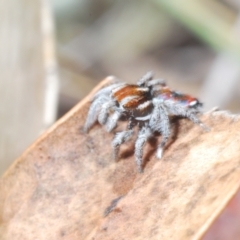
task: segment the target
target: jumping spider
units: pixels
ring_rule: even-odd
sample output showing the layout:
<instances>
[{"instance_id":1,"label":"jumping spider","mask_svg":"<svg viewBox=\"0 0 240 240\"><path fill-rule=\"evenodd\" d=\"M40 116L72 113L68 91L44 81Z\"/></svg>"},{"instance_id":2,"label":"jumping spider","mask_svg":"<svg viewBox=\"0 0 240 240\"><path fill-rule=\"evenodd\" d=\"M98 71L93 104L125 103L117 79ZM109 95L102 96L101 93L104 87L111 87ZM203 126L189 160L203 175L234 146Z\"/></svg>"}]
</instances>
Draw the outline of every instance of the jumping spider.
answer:
<instances>
[{"instance_id":1,"label":"jumping spider","mask_svg":"<svg viewBox=\"0 0 240 240\"><path fill-rule=\"evenodd\" d=\"M123 118L128 121L127 131L117 132L112 142L115 160L117 158L120 146L131 138L134 132L134 127L137 126L138 130L138 135L135 144L135 154L138 171L142 173L143 155L143 149L145 144L150 137L154 136L154 133L160 133L162 136L162 140L158 147L156 155L159 160L162 157L163 151L170 135L170 116L180 116L188 118L193 122L208 130L206 126L197 118L196 114L199 113L199 109L203 104L196 98L171 90L162 79L153 79L153 73L148 71L142 78L138 80L136 85L129 84L122 82L112 84L98 91L93 98L88 114L84 129L87 132L94 124L97 120L101 125L105 125L107 131L110 132L116 127L119 120Z\"/></svg>"}]
</instances>

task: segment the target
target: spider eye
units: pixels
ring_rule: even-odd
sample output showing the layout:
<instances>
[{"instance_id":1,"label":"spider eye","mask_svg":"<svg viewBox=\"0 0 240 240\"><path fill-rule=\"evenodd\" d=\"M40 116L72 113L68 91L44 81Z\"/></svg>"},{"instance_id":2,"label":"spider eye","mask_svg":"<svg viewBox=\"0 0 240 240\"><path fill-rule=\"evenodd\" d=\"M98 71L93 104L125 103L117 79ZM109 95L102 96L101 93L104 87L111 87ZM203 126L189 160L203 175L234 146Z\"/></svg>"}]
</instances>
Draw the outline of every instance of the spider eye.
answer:
<instances>
[{"instance_id":1,"label":"spider eye","mask_svg":"<svg viewBox=\"0 0 240 240\"><path fill-rule=\"evenodd\" d=\"M197 108L202 107L203 104L196 99L195 99L189 103L189 107L192 108Z\"/></svg>"}]
</instances>

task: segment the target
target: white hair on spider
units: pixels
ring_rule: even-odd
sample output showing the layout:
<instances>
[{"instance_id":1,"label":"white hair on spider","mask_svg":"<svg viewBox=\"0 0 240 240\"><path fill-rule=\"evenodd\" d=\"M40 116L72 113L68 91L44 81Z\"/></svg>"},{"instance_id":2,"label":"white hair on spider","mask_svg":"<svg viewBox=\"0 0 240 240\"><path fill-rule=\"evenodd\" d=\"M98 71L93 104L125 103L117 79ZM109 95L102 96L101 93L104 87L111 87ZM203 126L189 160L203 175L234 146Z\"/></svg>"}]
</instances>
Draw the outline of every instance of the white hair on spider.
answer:
<instances>
[{"instance_id":1,"label":"white hair on spider","mask_svg":"<svg viewBox=\"0 0 240 240\"><path fill-rule=\"evenodd\" d=\"M157 159L162 157L164 148L169 138L171 132L170 127L170 116L179 116L186 117L194 123L199 125L206 130L210 130L198 119L197 115L200 111L202 104L197 98L172 90L168 87L163 79L153 79L153 72L147 72L142 78L138 80L137 84L128 84L123 82L115 83L100 90L94 95L88 114L84 128L86 132L98 121L101 125L105 125L107 131L111 132L116 126L121 117L124 117L128 122L127 130L116 133L112 143L115 159L117 159L120 146L124 143L131 139L134 133L133 127L137 126L138 134L135 144L135 154L138 171L142 173L143 167L143 147L150 137L154 136L154 133L160 133L162 138L157 150Z\"/></svg>"}]
</instances>

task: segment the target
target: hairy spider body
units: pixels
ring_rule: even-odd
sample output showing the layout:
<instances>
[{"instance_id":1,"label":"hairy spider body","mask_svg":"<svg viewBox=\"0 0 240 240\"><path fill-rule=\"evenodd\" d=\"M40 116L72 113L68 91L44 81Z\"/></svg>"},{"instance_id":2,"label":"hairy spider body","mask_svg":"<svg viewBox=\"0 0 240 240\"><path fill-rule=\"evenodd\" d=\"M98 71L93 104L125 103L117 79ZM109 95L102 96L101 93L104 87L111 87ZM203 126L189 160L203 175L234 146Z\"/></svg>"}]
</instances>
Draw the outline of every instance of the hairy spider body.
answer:
<instances>
[{"instance_id":1,"label":"hairy spider body","mask_svg":"<svg viewBox=\"0 0 240 240\"><path fill-rule=\"evenodd\" d=\"M196 114L199 113L199 107L203 106L198 100L198 99L186 94L171 90L162 79L153 79L153 75L152 72L148 72L135 85L119 82L106 87L97 92L93 98L88 114L85 126L85 131L87 131L98 121L101 125L105 125L107 131L111 132L116 126L121 117L128 120L128 126L126 130L115 134L112 144L115 159L117 159L120 146L131 138L134 133L134 126L138 126L138 135L135 144L135 154L138 171L142 173L143 157L143 149L145 144L156 132L161 134L162 138L157 150L157 158L161 158L165 146L171 133L170 128L170 116L180 116L185 117L204 128L207 129L203 123L197 118Z\"/></svg>"}]
</instances>

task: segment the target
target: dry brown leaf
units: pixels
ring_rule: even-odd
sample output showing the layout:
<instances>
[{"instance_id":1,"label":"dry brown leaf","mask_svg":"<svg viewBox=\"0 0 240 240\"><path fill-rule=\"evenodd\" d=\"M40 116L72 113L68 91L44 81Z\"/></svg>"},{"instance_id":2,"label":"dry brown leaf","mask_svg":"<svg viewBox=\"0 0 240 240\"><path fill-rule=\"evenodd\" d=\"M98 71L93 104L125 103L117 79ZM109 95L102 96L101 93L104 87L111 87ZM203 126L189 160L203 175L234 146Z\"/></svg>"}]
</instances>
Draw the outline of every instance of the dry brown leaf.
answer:
<instances>
[{"instance_id":1,"label":"dry brown leaf","mask_svg":"<svg viewBox=\"0 0 240 240\"><path fill-rule=\"evenodd\" d=\"M161 161L155 158L154 143L148 145L145 150L146 163L143 174L138 174L133 154L133 145L129 144L121 149L122 157L117 163L113 161L111 145L112 133L108 133L98 125L94 126L88 134L84 133L82 128L88 109L91 94L81 102L42 136L12 165L1 179L0 186L0 239L14 240L23 239L60 239L111 240L132 239L136 240L147 239L199 239L222 210L239 188L240 164L240 121L238 117L222 112L215 112L204 114L201 119L211 128L211 132L205 132L199 127L184 119L175 122L175 129L176 137L168 146ZM97 87L94 92L113 79L109 77Z\"/></svg>"}]
</instances>

